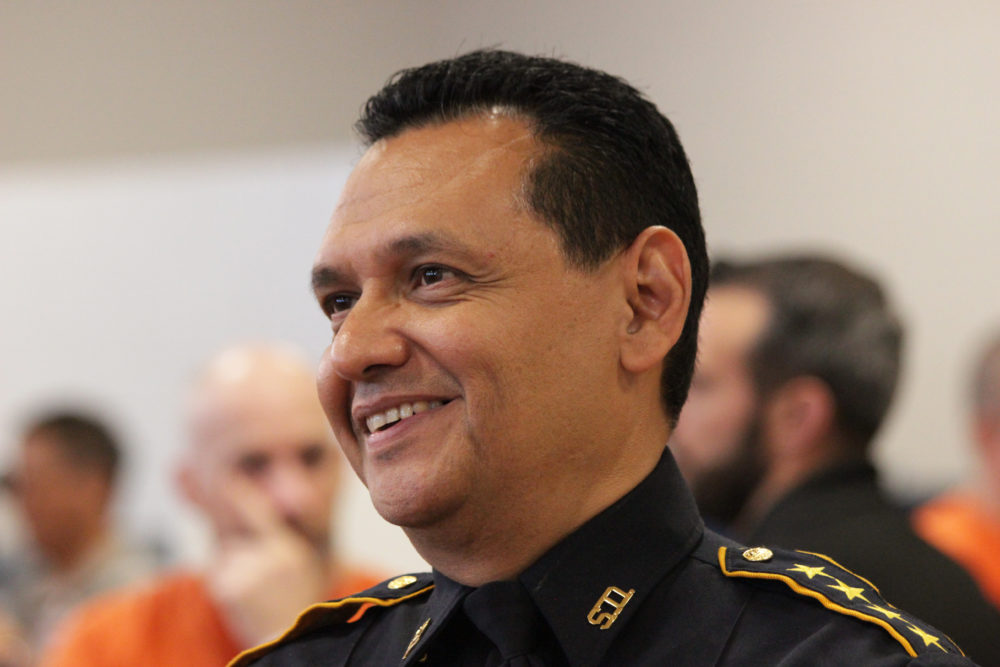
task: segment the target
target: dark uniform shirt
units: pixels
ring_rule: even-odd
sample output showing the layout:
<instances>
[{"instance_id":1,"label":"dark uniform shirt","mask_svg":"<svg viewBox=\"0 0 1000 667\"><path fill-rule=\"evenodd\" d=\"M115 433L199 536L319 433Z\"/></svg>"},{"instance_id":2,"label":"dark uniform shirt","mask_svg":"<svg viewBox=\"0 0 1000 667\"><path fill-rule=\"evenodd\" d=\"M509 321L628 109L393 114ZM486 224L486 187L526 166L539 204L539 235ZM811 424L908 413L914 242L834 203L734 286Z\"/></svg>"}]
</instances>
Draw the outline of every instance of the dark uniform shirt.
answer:
<instances>
[{"instance_id":1,"label":"dark uniform shirt","mask_svg":"<svg viewBox=\"0 0 1000 667\"><path fill-rule=\"evenodd\" d=\"M945 635L884 602L871 584L817 555L760 548L750 550L704 529L693 500L668 452L658 466L638 487L555 546L518 577L544 624L540 664L580 667L639 665L701 666L706 665L866 665L969 665ZM496 651L470 618L463 603L472 590L436 573L400 577L352 598L313 606L282 639L241 655L232 665L266 667L293 665L484 665Z\"/></svg>"},{"instance_id":2,"label":"dark uniform shirt","mask_svg":"<svg viewBox=\"0 0 1000 667\"><path fill-rule=\"evenodd\" d=\"M947 633L974 660L984 665L1000 665L1000 612L985 599L971 577L959 566L916 535L906 514L880 492L875 468L866 462L854 462L833 467L816 475L778 501L748 536L737 536L751 541L827 554L848 569L861 573L877 584L884 598L925 620Z\"/></svg>"}]
</instances>

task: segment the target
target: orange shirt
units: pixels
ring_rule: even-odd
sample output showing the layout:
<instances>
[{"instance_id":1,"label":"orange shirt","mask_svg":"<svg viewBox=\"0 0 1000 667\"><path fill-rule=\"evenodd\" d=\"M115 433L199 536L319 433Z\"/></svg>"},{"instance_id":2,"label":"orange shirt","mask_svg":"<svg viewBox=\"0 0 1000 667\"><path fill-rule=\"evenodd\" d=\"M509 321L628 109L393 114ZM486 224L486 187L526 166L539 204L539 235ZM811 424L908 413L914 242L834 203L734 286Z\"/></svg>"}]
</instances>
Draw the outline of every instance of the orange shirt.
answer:
<instances>
[{"instance_id":1,"label":"orange shirt","mask_svg":"<svg viewBox=\"0 0 1000 667\"><path fill-rule=\"evenodd\" d=\"M69 624L61 628L39 665L46 667L116 667L126 665L156 665L160 667L223 667L242 650L231 637L200 576L188 572L162 577L148 585L109 595L87 604L74 614ZM375 585L380 579L356 572L350 572L341 578L329 598L339 598Z\"/></svg>"},{"instance_id":2,"label":"orange shirt","mask_svg":"<svg viewBox=\"0 0 1000 667\"><path fill-rule=\"evenodd\" d=\"M982 590L985 597L1000 608L1000 559L996 558L1000 550L1000 519L973 497L955 492L934 499L917 509L913 515L913 523L916 531L921 537L964 567L976 581Z\"/></svg>"}]
</instances>

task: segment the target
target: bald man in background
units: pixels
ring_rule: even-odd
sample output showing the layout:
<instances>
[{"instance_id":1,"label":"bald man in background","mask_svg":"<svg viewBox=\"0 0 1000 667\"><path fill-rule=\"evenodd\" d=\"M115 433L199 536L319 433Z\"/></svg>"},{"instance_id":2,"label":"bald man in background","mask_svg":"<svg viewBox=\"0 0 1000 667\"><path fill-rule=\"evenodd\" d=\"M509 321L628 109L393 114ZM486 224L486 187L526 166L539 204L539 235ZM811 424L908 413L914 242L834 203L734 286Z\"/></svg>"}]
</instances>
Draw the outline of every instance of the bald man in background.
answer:
<instances>
[{"instance_id":1,"label":"bald man in background","mask_svg":"<svg viewBox=\"0 0 1000 667\"><path fill-rule=\"evenodd\" d=\"M182 494L207 518L213 533L213 550L207 566L202 572L176 572L146 586L104 598L84 607L60 631L42 665L79 667L141 664L197 666L223 665L241 650L275 637L310 603L342 596L371 586L380 579L345 569L335 561L331 546L330 526L341 461L317 398L314 376L296 353L279 346L246 346L225 350L210 362L195 385L188 407L189 445L177 475Z\"/></svg>"}]
</instances>

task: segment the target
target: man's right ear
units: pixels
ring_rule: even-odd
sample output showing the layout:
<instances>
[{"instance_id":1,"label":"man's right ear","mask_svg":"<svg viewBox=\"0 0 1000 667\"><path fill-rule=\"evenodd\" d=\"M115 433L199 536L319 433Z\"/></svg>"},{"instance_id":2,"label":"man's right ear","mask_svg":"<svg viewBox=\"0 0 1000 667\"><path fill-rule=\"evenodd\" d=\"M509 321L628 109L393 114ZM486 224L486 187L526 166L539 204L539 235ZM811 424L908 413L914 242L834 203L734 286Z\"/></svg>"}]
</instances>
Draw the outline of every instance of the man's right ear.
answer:
<instances>
[{"instance_id":1,"label":"man's right ear","mask_svg":"<svg viewBox=\"0 0 1000 667\"><path fill-rule=\"evenodd\" d=\"M691 296L691 271L686 249L676 233L664 227L654 226L645 229L624 252L621 259L626 283L626 294L632 317L626 324L621 342L621 358L624 368L636 374L661 365L664 358L680 337L687 317Z\"/></svg>"}]
</instances>

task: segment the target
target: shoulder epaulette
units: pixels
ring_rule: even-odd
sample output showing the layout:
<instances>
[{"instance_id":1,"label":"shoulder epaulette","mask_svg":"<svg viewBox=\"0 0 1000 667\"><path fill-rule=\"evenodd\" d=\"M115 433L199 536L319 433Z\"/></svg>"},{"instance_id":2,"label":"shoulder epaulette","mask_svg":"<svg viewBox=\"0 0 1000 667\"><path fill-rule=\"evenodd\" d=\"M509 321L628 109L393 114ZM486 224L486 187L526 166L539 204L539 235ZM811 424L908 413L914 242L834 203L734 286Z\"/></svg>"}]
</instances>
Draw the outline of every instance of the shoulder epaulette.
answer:
<instances>
[{"instance_id":1,"label":"shoulder epaulette","mask_svg":"<svg viewBox=\"0 0 1000 667\"><path fill-rule=\"evenodd\" d=\"M828 556L802 551L774 550L764 547L738 548L723 546L718 548L718 562L726 577L780 581L796 593L816 599L826 608L876 625L887 631L912 656L940 652L964 655L957 645L939 631L886 602L872 583L842 566Z\"/></svg>"},{"instance_id":2,"label":"shoulder epaulette","mask_svg":"<svg viewBox=\"0 0 1000 667\"><path fill-rule=\"evenodd\" d=\"M362 617L369 609L381 607L390 607L419 596L428 594L433 588L433 576L429 573L417 573L394 577L364 591L335 600L314 604L302 612L290 628L275 640L247 650L241 653L229 663L228 667L239 667L249 664L262 654L276 646L306 634L320 627L344 623L353 623Z\"/></svg>"}]
</instances>

